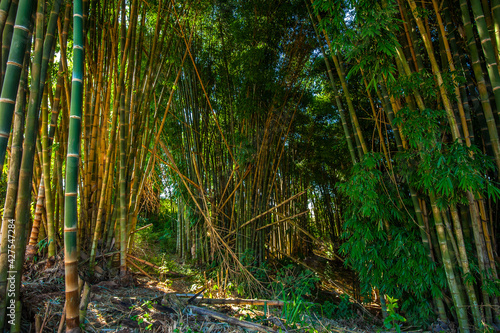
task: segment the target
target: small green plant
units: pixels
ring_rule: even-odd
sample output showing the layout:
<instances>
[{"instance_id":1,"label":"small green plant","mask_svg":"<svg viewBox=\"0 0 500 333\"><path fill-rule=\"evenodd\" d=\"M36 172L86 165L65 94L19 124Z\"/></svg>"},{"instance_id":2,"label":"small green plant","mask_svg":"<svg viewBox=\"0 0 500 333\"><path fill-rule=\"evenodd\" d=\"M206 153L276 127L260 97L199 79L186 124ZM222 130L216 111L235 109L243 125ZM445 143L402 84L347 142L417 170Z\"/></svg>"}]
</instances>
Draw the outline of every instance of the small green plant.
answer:
<instances>
[{"instance_id":1,"label":"small green plant","mask_svg":"<svg viewBox=\"0 0 500 333\"><path fill-rule=\"evenodd\" d=\"M288 301L286 298L286 295L284 295L284 304L282 310L281 318L291 327L296 328L298 324L304 325L305 319L305 315L310 313L310 308L314 305L311 303L305 302L301 296L302 295L294 295L292 291Z\"/></svg>"},{"instance_id":2,"label":"small green plant","mask_svg":"<svg viewBox=\"0 0 500 333\"><path fill-rule=\"evenodd\" d=\"M317 275L309 270L304 270L293 264L288 264L278 271L275 281L271 282L271 287L276 295L282 299L295 297L300 298L304 298L304 296L311 296L316 288L316 285L320 280Z\"/></svg>"},{"instance_id":3,"label":"small green plant","mask_svg":"<svg viewBox=\"0 0 500 333\"><path fill-rule=\"evenodd\" d=\"M41 240L40 240L37 245L38 245L38 251L39 253L45 249L48 245L49 244L46 238Z\"/></svg>"},{"instance_id":4,"label":"small green plant","mask_svg":"<svg viewBox=\"0 0 500 333\"><path fill-rule=\"evenodd\" d=\"M144 322L144 318L143 318L138 315L135 315L131 317L131 319L138 322L138 324L142 324Z\"/></svg>"},{"instance_id":5,"label":"small green plant","mask_svg":"<svg viewBox=\"0 0 500 333\"><path fill-rule=\"evenodd\" d=\"M406 322L406 318L397 313L395 309L397 309L398 308L397 299L387 296L387 312L388 316L384 319L384 325L387 329L391 330L395 328L396 332L401 333L401 328L399 324L401 322Z\"/></svg>"},{"instance_id":6,"label":"small green plant","mask_svg":"<svg viewBox=\"0 0 500 333\"><path fill-rule=\"evenodd\" d=\"M145 302L140 306L142 307L147 306L148 309L152 309L153 308L151 300L149 300Z\"/></svg>"}]
</instances>

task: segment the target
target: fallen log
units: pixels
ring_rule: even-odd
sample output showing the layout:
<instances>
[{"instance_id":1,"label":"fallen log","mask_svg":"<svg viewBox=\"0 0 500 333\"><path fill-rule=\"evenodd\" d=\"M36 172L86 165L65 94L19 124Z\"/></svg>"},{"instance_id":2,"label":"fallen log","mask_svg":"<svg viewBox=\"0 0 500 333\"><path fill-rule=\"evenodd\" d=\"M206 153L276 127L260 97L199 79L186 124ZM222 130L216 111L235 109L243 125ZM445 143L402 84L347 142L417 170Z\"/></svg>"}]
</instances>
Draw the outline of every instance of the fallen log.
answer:
<instances>
[{"instance_id":1,"label":"fallen log","mask_svg":"<svg viewBox=\"0 0 500 333\"><path fill-rule=\"evenodd\" d=\"M215 311L202 308L191 305L186 307L194 313L201 315L207 316L214 319L245 328L251 330L262 332L277 332L269 327L258 324L240 320L217 312Z\"/></svg>"}]
</instances>

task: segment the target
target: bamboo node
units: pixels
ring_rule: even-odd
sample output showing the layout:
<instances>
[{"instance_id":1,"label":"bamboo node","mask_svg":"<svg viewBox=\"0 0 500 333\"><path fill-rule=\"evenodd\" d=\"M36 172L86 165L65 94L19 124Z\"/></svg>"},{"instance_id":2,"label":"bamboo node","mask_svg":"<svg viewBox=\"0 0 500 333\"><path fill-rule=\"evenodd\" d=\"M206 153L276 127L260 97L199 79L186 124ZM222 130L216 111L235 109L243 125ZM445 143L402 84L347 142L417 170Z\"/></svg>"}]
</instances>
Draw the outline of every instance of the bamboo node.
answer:
<instances>
[{"instance_id":1,"label":"bamboo node","mask_svg":"<svg viewBox=\"0 0 500 333\"><path fill-rule=\"evenodd\" d=\"M15 104L15 100L10 99L6 98L0 98L0 103L2 102L10 104Z\"/></svg>"},{"instance_id":2,"label":"bamboo node","mask_svg":"<svg viewBox=\"0 0 500 333\"><path fill-rule=\"evenodd\" d=\"M26 32L29 32L29 29L28 28L21 25L14 25L14 29L20 29Z\"/></svg>"},{"instance_id":3,"label":"bamboo node","mask_svg":"<svg viewBox=\"0 0 500 333\"><path fill-rule=\"evenodd\" d=\"M22 64L20 64L16 62L12 61L9 61L8 60L7 65L11 65L21 68L23 67Z\"/></svg>"}]
</instances>

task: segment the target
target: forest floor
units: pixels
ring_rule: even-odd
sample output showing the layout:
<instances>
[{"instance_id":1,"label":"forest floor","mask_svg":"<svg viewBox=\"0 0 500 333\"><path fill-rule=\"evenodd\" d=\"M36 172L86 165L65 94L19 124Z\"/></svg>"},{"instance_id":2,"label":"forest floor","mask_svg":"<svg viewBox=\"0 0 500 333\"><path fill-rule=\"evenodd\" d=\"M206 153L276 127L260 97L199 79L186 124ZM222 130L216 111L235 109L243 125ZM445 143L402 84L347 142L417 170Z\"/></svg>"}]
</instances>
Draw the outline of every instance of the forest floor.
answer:
<instances>
[{"instance_id":1,"label":"forest floor","mask_svg":"<svg viewBox=\"0 0 500 333\"><path fill-rule=\"evenodd\" d=\"M348 319L332 320L322 316L317 311L309 310L305 304L290 303L285 311L282 306L269 306L266 312L264 306L228 304L224 305L212 305L200 304L200 297L187 302L188 298L179 297L181 293L191 293L200 288L199 281L187 275L177 274L177 277L161 278L163 282L156 277L148 277L132 267L132 272L126 280L113 279L103 280L91 286L84 331L89 332L238 332L260 331L273 332L380 332L381 323L373 320L379 310L375 305L371 307L368 314L360 309L353 309L353 315ZM42 263L32 265L25 275L22 291L23 309L23 332L63 332L64 288L64 263L59 261L49 269ZM336 287L331 285L327 287L322 283L322 290L317 291L331 298L337 294ZM235 298L219 292L208 296L227 299Z\"/></svg>"}]
</instances>

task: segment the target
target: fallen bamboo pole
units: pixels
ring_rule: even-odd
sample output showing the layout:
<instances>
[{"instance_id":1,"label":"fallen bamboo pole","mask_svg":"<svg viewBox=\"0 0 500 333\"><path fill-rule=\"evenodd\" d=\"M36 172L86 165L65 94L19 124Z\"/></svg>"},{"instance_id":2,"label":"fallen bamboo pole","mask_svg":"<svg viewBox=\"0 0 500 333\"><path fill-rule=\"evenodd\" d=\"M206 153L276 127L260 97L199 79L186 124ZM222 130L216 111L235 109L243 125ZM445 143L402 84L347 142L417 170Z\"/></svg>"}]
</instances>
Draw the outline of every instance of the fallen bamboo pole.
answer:
<instances>
[{"instance_id":1,"label":"fallen bamboo pole","mask_svg":"<svg viewBox=\"0 0 500 333\"><path fill-rule=\"evenodd\" d=\"M160 267L153 264L145 260L141 259L138 258L132 255L128 254L127 253L127 257L128 257L137 261L143 264L147 265L156 269L160 269Z\"/></svg>"},{"instance_id":2,"label":"fallen bamboo pole","mask_svg":"<svg viewBox=\"0 0 500 333\"><path fill-rule=\"evenodd\" d=\"M200 305L201 304L226 304L249 305L260 305L265 306L263 305L272 306L283 306L284 302L283 301L275 300L261 300L239 299L214 299L204 298L199 300Z\"/></svg>"},{"instance_id":3,"label":"fallen bamboo pole","mask_svg":"<svg viewBox=\"0 0 500 333\"><path fill-rule=\"evenodd\" d=\"M157 280L154 278L142 269L131 260L127 258L127 261L133 266L137 269L143 274L150 278L152 280Z\"/></svg>"},{"instance_id":4,"label":"fallen bamboo pole","mask_svg":"<svg viewBox=\"0 0 500 333\"><path fill-rule=\"evenodd\" d=\"M265 306L263 305L272 306L284 306L284 301L274 300L248 299L221 299L203 298L202 294L194 300L199 304L209 304L213 305L220 304L226 304L249 305L258 305ZM174 293L170 293L166 295L174 295L179 298L192 298L197 295L195 294Z\"/></svg>"},{"instance_id":5,"label":"fallen bamboo pole","mask_svg":"<svg viewBox=\"0 0 500 333\"><path fill-rule=\"evenodd\" d=\"M214 311L190 305L187 308L191 310L194 313L201 315L207 316L220 321L226 322L230 324L239 326L251 330L255 330L261 332L277 332L269 327L258 324L240 320Z\"/></svg>"}]
</instances>

